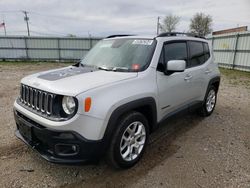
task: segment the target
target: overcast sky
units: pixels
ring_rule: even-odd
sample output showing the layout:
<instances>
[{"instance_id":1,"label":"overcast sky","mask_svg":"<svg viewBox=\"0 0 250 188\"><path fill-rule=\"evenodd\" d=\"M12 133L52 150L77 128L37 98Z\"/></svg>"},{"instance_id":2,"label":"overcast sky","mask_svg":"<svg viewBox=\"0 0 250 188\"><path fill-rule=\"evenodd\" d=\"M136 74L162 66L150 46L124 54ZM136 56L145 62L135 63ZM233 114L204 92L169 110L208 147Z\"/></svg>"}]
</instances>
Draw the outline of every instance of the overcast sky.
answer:
<instances>
[{"instance_id":1,"label":"overcast sky","mask_svg":"<svg viewBox=\"0 0 250 188\"><path fill-rule=\"evenodd\" d=\"M213 20L213 30L217 30L246 25L250 26L250 0L140 0L122 0L118 1L114 0L37 0L0 0L0 19L4 19L6 24L7 34L14 35L26 35L26 25L23 19L23 14L20 10L25 10L29 12L31 35L53 35L64 36L68 34L72 34L80 36L88 36L88 32L93 36L105 36L110 34L119 33L143 34L150 35L156 33L156 22L159 15L163 21L164 15L171 13L180 16L181 20L177 28L178 31L188 31L190 19L196 12L203 12L212 16ZM4 34L3 28L0 28L0 34Z\"/></svg>"}]
</instances>

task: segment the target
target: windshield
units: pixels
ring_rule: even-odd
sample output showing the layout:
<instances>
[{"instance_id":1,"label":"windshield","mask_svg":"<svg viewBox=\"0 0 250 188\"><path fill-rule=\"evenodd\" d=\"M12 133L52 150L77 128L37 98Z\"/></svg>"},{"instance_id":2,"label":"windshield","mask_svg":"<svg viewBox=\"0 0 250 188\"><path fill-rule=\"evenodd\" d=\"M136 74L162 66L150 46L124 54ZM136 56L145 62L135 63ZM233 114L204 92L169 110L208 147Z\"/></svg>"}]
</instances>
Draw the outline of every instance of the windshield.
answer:
<instances>
[{"instance_id":1,"label":"windshield","mask_svg":"<svg viewBox=\"0 0 250 188\"><path fill-rule=\"evenodd\" d=\"M98 68L103 70L118 71L141 71L145 70L148 66L151 60L156 44L156 40L150 39L131 39L125 38L127 39L115 39L103 40L97 43L89 52L86 56L80 63L84 66L94 66Z\"/></svg>"}]
</instances>

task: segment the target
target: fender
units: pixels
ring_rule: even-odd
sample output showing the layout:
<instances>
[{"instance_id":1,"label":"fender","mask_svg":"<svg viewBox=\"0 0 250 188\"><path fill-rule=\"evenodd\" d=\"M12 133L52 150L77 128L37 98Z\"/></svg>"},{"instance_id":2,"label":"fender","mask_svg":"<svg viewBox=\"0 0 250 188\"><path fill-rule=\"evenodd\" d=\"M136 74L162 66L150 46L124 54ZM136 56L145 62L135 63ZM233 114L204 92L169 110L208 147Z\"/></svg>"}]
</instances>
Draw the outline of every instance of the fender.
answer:
<instances>
[{"instance_id":1,"label":"fender","mask_svg":"<svg viewBox=\"0 0 250 188\"><path fill-rule=\"evenodd\" d=\"M219 83L220 81L220 76L216 76L212 78L209 82L209 85L211 82L211 84L218 81Z\"/></svg>"},{"instance_id":2,"label":"fender","mask_svg":"<svg viewBox=\"0 0 250 188\"><path fill-rule=\"evenodd\" d=\"M121 116L122 115L131 111L135 109L137 109L141 107L148 107L150 110L150 112L146 112L150 114L150 117L149 124L152 130L157 126L157 112L155 99L152 97L146 97L144 98L143 98L129 102L120 106L113 111L108 122L104 135L103 140L105 144L105 147L103 148L107 148L108 147L113 135L116 130L117 123L119 119Z\"/></svg>"},{"instance_id":3,"label":"fender","mask_svg":"<svg viewBox=\"0 0 250 188\"><path fill-rule=\"evenodd\" d=\"M209 82L208 84L206 93L203 101L204 101L206 96L208 92L209 87L213 84L217 82L219 83L218 86L217 91L218 93L219 86L220 84L220 76L215 76L217 77L212 78Z\"/></svg>"},{"instance_id":4,"label":"fender","mask_svg":"<svg viewBox=\"0 0 250 188\"><path fill-rule=\"evenodd\" d=\"M208 85L208 89L210 85L211 86L213 83L218 82L220 85L220 76L217 76L213 78L209 81ZM218 88L219 90L219 86L218 84Z\"/></svg>"}]
</instances>

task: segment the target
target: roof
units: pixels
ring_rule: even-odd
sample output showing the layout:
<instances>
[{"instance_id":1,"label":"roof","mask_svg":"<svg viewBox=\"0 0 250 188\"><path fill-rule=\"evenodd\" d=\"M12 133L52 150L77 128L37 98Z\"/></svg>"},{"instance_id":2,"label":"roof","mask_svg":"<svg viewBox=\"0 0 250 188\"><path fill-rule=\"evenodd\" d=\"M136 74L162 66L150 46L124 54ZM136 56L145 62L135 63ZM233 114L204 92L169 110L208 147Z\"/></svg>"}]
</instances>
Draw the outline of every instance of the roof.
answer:
<instances>
[{"instance_id":1,"label":"roof","mask_svg":"<svg viewBox=\"0 0 250 188\"><path fill-rule=\"evenodd\" d=\"M106 39L117 38L133 38L137 39L139 38L146 39L150 39L170 37L175 37L189 39L187 38L195 39L193 38L200 39L204 39L206 38L190 33L173 32L165 32L167 33L162 33L158 35L145 35L147 36L139 35L124 35L126 34L120 35L113 35L106 37Z\"/></svg>"},{"instance_id":2,"label":"roof","mask_svg":"<svg viewBox=\"0 0 250 188\"><path fill-rule=\"evenodd\" d=\"M139 38L144 39L153 39L157 36L153 35L112 35L107 37L106 38L106 39L119 38L131 38L134 39L132 38L137 39Z\"/></svg>"}]
</instances>

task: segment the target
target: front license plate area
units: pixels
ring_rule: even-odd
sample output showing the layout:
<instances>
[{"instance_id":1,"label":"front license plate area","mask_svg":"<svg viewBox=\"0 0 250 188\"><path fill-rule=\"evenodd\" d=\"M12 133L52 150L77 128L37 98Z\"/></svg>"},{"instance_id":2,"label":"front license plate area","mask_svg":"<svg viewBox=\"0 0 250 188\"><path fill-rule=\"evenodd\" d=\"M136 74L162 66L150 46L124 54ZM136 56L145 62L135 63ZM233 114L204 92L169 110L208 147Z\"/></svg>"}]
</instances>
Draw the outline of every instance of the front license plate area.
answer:
<instances>
[{"instance_id":1,"label":"front license plate area","mask_svg":"<svg viewBox=\"0 0 250 188\"><path fill-rule=\"evenodd\" d=\"M31 127L24 123L25 122L20 121L19 128L20 134L24 137L29 141L33 140L32 139L32 136Z\"/></svg>"}]
</instances>

